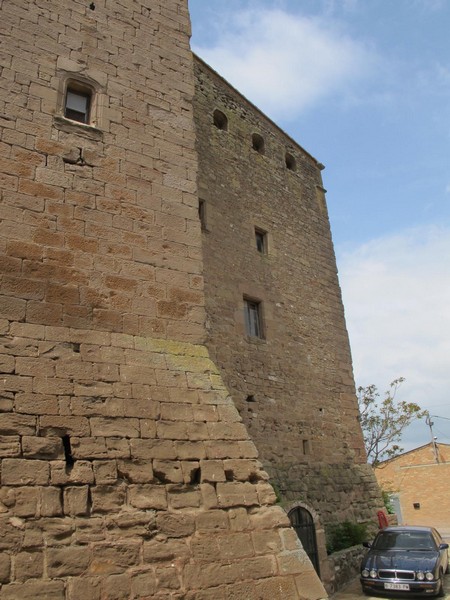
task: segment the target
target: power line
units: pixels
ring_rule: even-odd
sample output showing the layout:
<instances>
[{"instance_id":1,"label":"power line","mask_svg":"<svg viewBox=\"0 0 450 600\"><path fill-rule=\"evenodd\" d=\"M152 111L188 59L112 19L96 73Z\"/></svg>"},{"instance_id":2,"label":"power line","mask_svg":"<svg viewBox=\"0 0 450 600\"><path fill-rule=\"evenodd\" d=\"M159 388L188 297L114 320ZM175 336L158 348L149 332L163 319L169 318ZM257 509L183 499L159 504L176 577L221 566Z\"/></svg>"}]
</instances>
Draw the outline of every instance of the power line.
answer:
<instances>
[{"instance_id":1,"label":"power line","mask_svg":"<svg viewBox=\"0 0 450 600\"><path fill-rule=\"evenodd\" d=\"M444 417L436 415L429 415L434 418L438 418L448 420L450 420L450 418L448 417Z\"/></svg>"}]
</instances>

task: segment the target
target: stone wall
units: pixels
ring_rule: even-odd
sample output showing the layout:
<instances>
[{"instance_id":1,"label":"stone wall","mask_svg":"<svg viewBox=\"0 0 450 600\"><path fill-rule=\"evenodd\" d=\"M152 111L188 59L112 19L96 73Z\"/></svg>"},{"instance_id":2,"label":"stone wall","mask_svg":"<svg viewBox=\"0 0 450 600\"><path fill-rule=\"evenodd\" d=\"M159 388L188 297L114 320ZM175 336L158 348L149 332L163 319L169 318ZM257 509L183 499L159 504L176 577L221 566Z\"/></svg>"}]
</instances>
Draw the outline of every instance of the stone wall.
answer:
<instances>
[{"instance_id":1,"label":"stone wall","mask_svg":"<svg viewBox=\"0 0 450 600\"><path fill-rule=\"evenodd\" d=\"M367 550L360 545L358 545L335 553L329 556L329 564L332 575L328 589L330 594L331 594L342 588L359 576L361 561Z\"/></svg>"},{"instance_id":2,"label":"stone wall","mask_svg":"<svg viewBox=\"0 0 450 600\"><path fill-rule=\"evenodd\" d=\"M197 211L197 162L192 103L194 85L186 1L87 0L12 0L2 4L1 152L0 299L1 365L0 430L1 485L0 498L0 600L44 600L195 599L320 598L325 593L283 510L275 505L275 495L258 460L254 445L204 345L205 323L201 234ZM92 112L86 125L64 117L67 86L73 82L92 91Z\"/></svg>"},{"instance_id":3,"label":"stone wall","mask_svg":"<svg viewBox=\"0 0 450 600\"><path fill-rule=\"evenodd\" d=\"M367 464L359 421L349 344L321 175L322 166L203 62L196 58L195 114L199 160L199 195L203 202L204 226L203 236L206 307L209 327L207 344L249 432L259 450L262 461L287 507L300 500L316 511L323 526L340 521L370 521L376 519L376 510L383 504L371 469ZM261 308L264 333L262 337L248 336L244 320L244 301L252 298ZM266 247L261 253L255 241L255 231L265 233ZM255 134L264 140L264 147L254 148ZM215 111L224 116L221 121L214 117Z\"/></svg>"}]
</instances>

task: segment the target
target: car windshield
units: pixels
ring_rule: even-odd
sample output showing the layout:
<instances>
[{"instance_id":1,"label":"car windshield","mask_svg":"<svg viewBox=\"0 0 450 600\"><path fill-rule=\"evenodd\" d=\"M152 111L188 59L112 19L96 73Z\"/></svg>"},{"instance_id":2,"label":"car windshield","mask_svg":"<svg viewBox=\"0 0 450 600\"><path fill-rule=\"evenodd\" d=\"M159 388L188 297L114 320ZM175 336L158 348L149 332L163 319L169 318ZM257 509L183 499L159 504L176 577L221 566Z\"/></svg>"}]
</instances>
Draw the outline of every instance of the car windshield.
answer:
<instances>
[{"instance_id":1,"label":"car windshield","mask_svg":"<svg viewBox=\"0 0 450 600\"><path fill-rule=\"evenodd\" d=\"M417 532L413 531L409 532L397 532L387 531L385 532L380 532L374 542L373 548L377 550L437 550L430 532Z\"/></svg>"}]
</instances>

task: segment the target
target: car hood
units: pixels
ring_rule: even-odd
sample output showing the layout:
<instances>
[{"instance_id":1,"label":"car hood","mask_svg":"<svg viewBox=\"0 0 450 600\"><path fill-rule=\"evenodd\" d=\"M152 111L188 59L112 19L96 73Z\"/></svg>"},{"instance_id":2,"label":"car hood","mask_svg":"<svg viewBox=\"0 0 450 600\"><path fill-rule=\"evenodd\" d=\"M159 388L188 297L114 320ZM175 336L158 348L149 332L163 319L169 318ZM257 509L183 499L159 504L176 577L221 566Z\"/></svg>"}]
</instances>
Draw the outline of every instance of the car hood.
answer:
<instances>
[{"instance_id":1,"label":"car hood","mask_svg":"<svg viewBox=\"0 0 450 600\"><path fill-rule=\"evenodd\" d=\"M438 559L438 555L432 551L428 552L418 551L384 551L380 552L372 551L367 554L363 562L363 568L372 569L386 569L409 570L414 571L421 570L425 571L430 570L431 572L434 568Z\"/></svg>"}]
</instances>

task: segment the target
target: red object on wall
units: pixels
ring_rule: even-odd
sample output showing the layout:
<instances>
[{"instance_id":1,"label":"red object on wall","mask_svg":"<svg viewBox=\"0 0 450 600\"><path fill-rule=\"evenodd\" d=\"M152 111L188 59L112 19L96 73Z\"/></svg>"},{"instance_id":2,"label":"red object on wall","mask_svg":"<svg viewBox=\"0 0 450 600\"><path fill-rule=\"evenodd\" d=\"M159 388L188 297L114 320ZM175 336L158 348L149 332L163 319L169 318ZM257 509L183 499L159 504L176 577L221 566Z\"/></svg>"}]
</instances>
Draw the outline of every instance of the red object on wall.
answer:
<instances>
[{"instance_id":1,"label":"red object on wall","mask_svg":"<svg viewBox=\"0 0 450 600\"><path fill-rule=\"evenodd\" d=\"M377 515L380 529L383 529L388 526L388 522L386 514L385 515L384 511L381 510L377 512Z\"/></svg>"}]
</instances>

